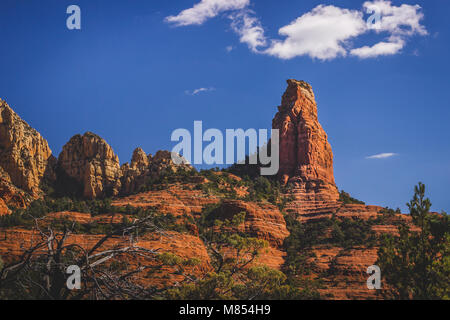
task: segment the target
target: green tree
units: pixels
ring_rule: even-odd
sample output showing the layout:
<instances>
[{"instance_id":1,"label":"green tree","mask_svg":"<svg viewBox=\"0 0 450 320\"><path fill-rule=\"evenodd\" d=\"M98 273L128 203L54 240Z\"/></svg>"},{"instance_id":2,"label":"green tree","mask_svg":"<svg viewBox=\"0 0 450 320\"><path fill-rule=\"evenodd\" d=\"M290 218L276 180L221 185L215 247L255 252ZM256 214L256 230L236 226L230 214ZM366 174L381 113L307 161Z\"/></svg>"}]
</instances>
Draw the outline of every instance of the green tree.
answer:
<instances>
[{"instance_id":1,"label":"green tree","mask_svg":"<svg viewBox=\"0 0 450 320\"><path fill-rule=\"evenodd\" d=\"M209 253L213 270L200 278L167 291L166 298L173 299L213 300L218 299L241 299L245 300L260 299L310 299L319 297L316 291L304 286L300 288L294 285L284 273L256 263L255 258L269 245L266 241L249 236L243 231L246 213L242 211L227 218L217 219L217 207L212 206L203 211L203 219L199 223L199 231Z\"/></svg>"},{"instance_id":2,"label":"green tree","mask_svg":"<svg viewBox=\"0 0 450 320\"><path fill-rule=\"evenodd\" d=\"M412 232L409 227L405 225L399 227L399 237L385 236L384 241L378 252L379 257L377 263L380 266L384 279L390 288L386 293L398 299L450 299L449 289L450 279L450 226L449 219L447 214L438 215L430 213L431 203L429 199L425 197L425 186L421 183L415 187L414 198L407 204L414 224L421 230Z\"/></svg>"}]
</instances>

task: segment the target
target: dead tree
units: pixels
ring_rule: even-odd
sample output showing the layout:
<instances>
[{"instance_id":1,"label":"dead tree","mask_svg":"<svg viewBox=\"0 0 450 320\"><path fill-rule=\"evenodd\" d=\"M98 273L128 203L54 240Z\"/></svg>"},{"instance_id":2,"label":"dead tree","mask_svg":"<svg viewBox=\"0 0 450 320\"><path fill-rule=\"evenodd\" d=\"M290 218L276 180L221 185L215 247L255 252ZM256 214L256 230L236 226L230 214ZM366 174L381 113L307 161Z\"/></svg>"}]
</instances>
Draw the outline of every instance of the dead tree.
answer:
<instances>
[{"instance_id":1,"label":"dead tree","mask_svg":"<svg viewBox=\"0 0 450 320\"><path fill-rule=\"evenodd\" d=\"M75 223L59 232L48 226L43 226L43 219L33 218L35 222L34 232L38 239L32 239L33 244L15 261L4 266L0 272L0 299L2 291L22 299L102 299L106 300L123 299L153 299L161 296L174 285L180 285L185 282L195 281L194 277L186 273L182 264L171 265L172 272L182 279L171 286L151 285L145 285L136 279L141 275L151 273L160 267L162 262L158 260L160 253L158 248L150 249L138 246L134 235L149 232L158 233L165 238L171 236L154 224L152 215L142 219L136 219L127 225L123 225L105 235L90 248L86 248L79 244L68 241L74 232ZM80 290L70 290L67 285L67 268L72 265L79 267L82 284ZM107 245L109 241L114 239L119 244L113 245ZM115 268L114 264L119 264L122 268Z\"/></svg>"}]
</instances>

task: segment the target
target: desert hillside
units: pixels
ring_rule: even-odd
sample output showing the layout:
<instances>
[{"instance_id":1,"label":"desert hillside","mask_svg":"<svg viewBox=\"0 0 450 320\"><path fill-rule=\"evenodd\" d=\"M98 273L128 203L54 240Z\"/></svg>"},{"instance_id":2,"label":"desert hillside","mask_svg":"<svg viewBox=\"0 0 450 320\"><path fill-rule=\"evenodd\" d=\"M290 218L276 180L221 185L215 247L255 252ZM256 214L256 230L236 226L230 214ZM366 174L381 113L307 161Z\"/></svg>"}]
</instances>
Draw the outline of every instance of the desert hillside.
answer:
<instances>
[{"instance_id":1,"label":"desert hillside","mask_svg":"<svg viewBox=\"0 0 450 320\"><path fill-rule=\"evenodd\" d=\"M319 123L317 105L312 87L304 81L288 80L286 89L271 126L280 130L280 171L277 177L260 176L254 165L234 165L226 169L198 171L188 164L174 165L169 151L159 151L152 155L139 148L135 150L129 163L121 164L113 149L104 139L93 133L77 134L70 139L57 158L51 151L46 140L15 113L5 101L0 101L0 255L3 266L14 267L0 276L0 285L13 286L7 279L13 275L25 282L25 263L33 260L54 263L42 276L48 285L48 294L61 294L48 279L55 277L74 261L87 261L85 288L94 286L92 279L100 281L96 288L82 293L66 293L65 297L126 299L145 298L253 298L249 291L263 288L266 293L258 298L353 299L381 299L385 290L368 290L366 269L377 262L381 238L387 235L397 236L401 225L419 231L410 216L391 209L364 203L339 190L334 178L332 149L325 131ZM21 294L38 295L25 286ZM212 293L206 294L208 286L213 286ZM53 283L64 283L60 278Z\"/></svg>"}]
</instances>

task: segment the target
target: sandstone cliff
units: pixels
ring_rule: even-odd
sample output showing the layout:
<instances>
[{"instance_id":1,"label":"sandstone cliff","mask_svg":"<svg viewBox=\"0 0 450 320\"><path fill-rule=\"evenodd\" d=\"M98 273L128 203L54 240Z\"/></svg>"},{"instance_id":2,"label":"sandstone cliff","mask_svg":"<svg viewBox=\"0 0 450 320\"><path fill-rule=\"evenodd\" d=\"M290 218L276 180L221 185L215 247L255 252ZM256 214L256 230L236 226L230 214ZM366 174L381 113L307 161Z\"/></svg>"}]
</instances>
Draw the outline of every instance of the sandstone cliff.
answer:
<instances>
[{"instance_id":1,"label":"sandstone cliff","mask_svg":"<svg viewBox=\"0 0 450 320\"><path fill-rule=\"evenodd\" d=\"M219 207L215 216L216 218L229 219L231 220L234 215L244 211L246 214L244 223L242 227L242 231L254 237L268 241L273 247L281 247L285 239L289 235L284 218L280 211L275 206L268 204L260 204L238 200L224 200L220 207Z\"/></svg>"},{"instance_id":2,"label":"sandstone cliff","mask_svg":"<svg viewBox=\"0 0 450 320\"><path fill-rule=\"evenodd\" d=\"M13 111L5 101L0 100L0 165L3 170L2 175L6 181L10 181L14 186L32 194L34 196L39 196L42 192L40 186L45 175L52 176L50 165L54 160L50 149L47 142L37 131L32 128Z\"/></svg>"},{"instance_id":3,"label":"sandstone cliff","mask_svg":"<svg viewBox=\"0 0 450 320\"><path fill-rule=\"evenodd\" d=\"M120 180L121 174L118 156L114 152L107 142L97 135L88 132L83 135L75 135L63 148L61 153L58 158L58 166L62 172L82 185L83 189L83 196L92 199L97 197L117 195L120 189Z\"/></svg>"},{"instance_id":4,"label":"sandstone cliff","mask_svg":"<svg viewBox=\"0 0 450 320\"><path fill-rule=\"evenodd\" d=\"M287 81L288 86L282 98L282 102L272 122L272 128L280 130L280 166L279 175L283 184L289 184L293 190L292 194L296 200L290 205L290 209L302 213L310 213L310 211L326 211L334 207L339 196L335 183L333 171L333 154L326 134L318 120L317 106L312 88L308 83L291 79Z\"/></svg>"},{"instance_id":5,"label":"sandstone cliff","mask_svg":"<svg viewBox=\"0 0 450 320\"><path fill-rule=\"evenodd\" d=\"M280 130L280 174L285 182L289 179L296 178L304 181L321 180L327 183L334 185L333 165L333 154L325 132L318 121L317 108L314 94L310 85L303 81L291 80L287 80L288 87L282 98L282 103L277 114L273 120L273 128Z\"/></svg>"},{"instance_id":6,"label":"sandstone cliff","mask_svg":"<svg viewBox=\"0 0 450 320\"><path fill-rule=\"evenodd\" d=\"M19 188L18 188L12 183L9 175L0 167L0 197L1 201L4 205L1 210L0 215L3 214L9 213L10 211L7 206L19 208L24 208L34 199L33 196Z\"/></svg>"}]
</instances>

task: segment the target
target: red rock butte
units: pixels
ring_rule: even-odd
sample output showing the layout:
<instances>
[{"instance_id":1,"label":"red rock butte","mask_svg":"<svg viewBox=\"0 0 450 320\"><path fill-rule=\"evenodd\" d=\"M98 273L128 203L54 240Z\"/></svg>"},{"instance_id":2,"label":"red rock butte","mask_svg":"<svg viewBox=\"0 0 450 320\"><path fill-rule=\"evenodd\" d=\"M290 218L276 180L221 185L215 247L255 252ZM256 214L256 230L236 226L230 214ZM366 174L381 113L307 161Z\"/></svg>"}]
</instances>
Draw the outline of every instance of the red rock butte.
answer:
<instances>
[{"instance_id":1,"label":"red rock butte","mask_svg":"<svg viewBox=\"0 0 450 320\"><path fill-rule=\"evenodd\" d=\"M113 196L112 206L142 208L174 217L177 224L186 226L187 231L169 231L167 239L152 233L142 237L139 242L141 247L151 249L157 247L160 252L171 252L183 258L198 257L202 263L196 269L196 277L204 276L212 268L207 246L201 238L196 221L202 218L205 209L216 206L213 213L217 219L229 219L237 213L246 212L245 219L239 230L259 239L266 240L268 244L253 263L281 270L290 254L285 249L284 243L290 233L285 219L286 213L298 213L297 219L306 225L318 218L357 219L367 220L384 217L383 208L361 204L347 204L340 201L333 173L333 155L326 133L318 121L317 106L312 88L305 81L287 80L288 86L273 122L273 129L280 129L280 165L279 178L287 187L288 202L282 212L278 206L266 201L248 200L249 190L245 185L231 187L227 180L217 183L216 190L203 189L201 185L210 182L206 177L186 174L193 167L173 163L170 151L159 151L153 156L138 148L134 152L130 163L120 164L118 157L104 139L90 132L72 137L57 158L53 156L46 140L17 115L4 101L0 99L0 215L12 214L10 207L25 208L35 199L45 196L47 190L56 190L68 188L68 192L76 191L85 199L92 199ZM377 262L377 248L362 244L347 248L335 242L328 242L312 246L314 254L310 261L316 265L311 276L322 279L325 286L319 290L324 298L341 299L372 299L379 298L374 291L366 289L367 267ZM25 250L35 245L36 232L23 225L11 226L1 228L0 255L6 264L22 255ZM48 212L47 219L69 219L81 224L119 224L123 222L124 214L115 213L91 214L87 212L63 212ZM413 229L411 216L395 214L388 219L383 219L370 227L376 234L398 234L398 225L405 223ZM67 241L89 248L102 238L101 234L80 234L71 234ZM161 269L160 273L145 280L147 284L154 285L167 281L168 269ZM171 183L158 178L178 173L191 178ZM121 238L117 237L105 242L103 248L108 249L121 244ZM331 229L322 229L326 241L332 241ZM227 179L242 181L240 177L227 173ZM177 277L172 278L174 285L183 279ZM228 197L232 190L237 195L233 198ZM156 188L148 188L149 181L154 184ZM218 177L226 172L213 172ZM222 189L227 192L216 192ZM141 263L137 260L130 263Z\"/></svg>"},{"instance_id":2,"label":"red rock butte","mask_svg":"<svg viewBox=\"0 0 450 320\"><path fill-rule=\"evenodd\" d=\"M272 128L280 130L280 165L279 176L283 184L288 184L292 190L292 194L295 200L289 204L288 209L303 214L317 214L334 211L338 204L339 194L335 184L333 169L333 153L327 135L318 120L317 106L312 88L307 82L291 79L287 81L288 87L283 95L281 104L272 122Z\"/></svg>"}]
</instances>

